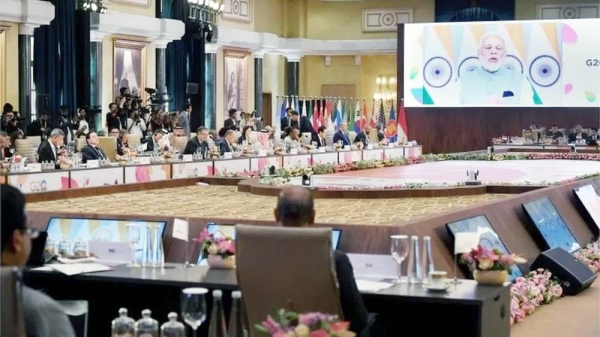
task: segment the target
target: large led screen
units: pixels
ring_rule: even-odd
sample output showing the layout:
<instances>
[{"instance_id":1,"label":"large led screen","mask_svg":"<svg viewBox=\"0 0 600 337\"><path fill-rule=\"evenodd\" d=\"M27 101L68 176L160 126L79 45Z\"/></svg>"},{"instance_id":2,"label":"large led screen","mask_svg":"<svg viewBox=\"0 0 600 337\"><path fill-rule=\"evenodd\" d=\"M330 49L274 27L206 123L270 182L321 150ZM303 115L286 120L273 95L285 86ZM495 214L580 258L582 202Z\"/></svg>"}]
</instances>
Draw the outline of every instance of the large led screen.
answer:
<instances>
[{"instance_id":1,"label":"large led screen","mask_svg":"<svg viewBox=\"0 0 600 337\"><path fill-rule=\"evenodd\" d=\"M575 194L580 201L583 205L593 221L600 230L600 197L592 185L585 185L574 189Z\"/></svg>"},{"instance_id":2,"label":"large led screen","mask_svg":"<svg viewBox=\"0 0 600 337\"><path fill-rule=\"evenodd\" d=\"M408 107L437 106L441 107L472 106L531 106L600 107L600 101L600 25L600 19L581 19L575 20L510 21L460 23L410 24L404 26L404 104Z\"/></svg>"}]
</instances>

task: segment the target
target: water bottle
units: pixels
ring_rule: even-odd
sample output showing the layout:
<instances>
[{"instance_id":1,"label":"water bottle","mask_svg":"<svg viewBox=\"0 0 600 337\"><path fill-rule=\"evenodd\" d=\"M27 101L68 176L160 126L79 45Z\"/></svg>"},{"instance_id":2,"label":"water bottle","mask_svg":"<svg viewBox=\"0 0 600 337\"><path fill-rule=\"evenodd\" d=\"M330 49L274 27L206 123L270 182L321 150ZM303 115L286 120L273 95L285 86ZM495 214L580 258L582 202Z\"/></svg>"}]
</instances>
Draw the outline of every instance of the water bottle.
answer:
<instances>
[{"instance_id":1,"label":"water bottle","mask_svg":"<svg viewBox=\"0 0 600 337\"><path fill-rule=\"evenodd\" d=\"M232 291L232 307L230 315L229 325L228 329L229 337L246 337L246 334L244 322L244 316L243 307L241 299L241 291Z\"/></svg>"},{"instance_id":2,"label":"water bottle","mask_svg":"<svg viewBox=\"0 0 600 337\"><path fill-rule=\"evenodd\" d=\"M178 316L176 312L172 312L168 314L169 321L165 323L161 326L161 337L186 337L185 332L185 325L177 320Z\"/></svg>"},{"instance_id":3,"label":"water bottle","mask_svg":"<svg viewBox=\"0 0 600 337\"><path fill-rule=\"evenodd\" d=\"M162 229L158 226L154 226L154 239L152 253L152 266L155 268L164 268L164 253L162 241Z\"/></svg>"},{"instance_id":4,"label":"water bottle","mask_svg":"<svg viewBox=\"0 0 600 337\"><path fill-rule=\"evenodd\" d=\"M134 327L135 323L134 319L127 316L128 312L127 308L120 308L119 311L119 317L113 320L111 324L111 337L134 337L135 328Z\"/></svg>"},{"instance_id":5,"label":"water bottle","mask_svg":"<svg viewBox=\"0 0 600 337\"><path fill-rule=\"evenodd\" d=\"M135 337L159 337L159 330L158 321L151 318L151 312L148 308L142 311L142 318L135 323Z\"/></svg>"},{"instance_id":6,"label":"water bottle","mask_svg":"<svg viewBox=\"0 0 600 337\"><path fill-rule=\"evenodd\" d=\"M153 262L152 237L151 228L148 224L146 227L145 235L145 239L143 249L142 267L151 267L153 266Z\"/></svg>"},{"instance_id":7,"label":"water bottle","mask_svg":"<svg viewBox=\"0 0 600 337\"><path fill-rule=\"evenodd\" d=\"M48 236L47 241L46 239L45 247L44 251L52 256L56 255L56 242L51 238L53 237Z\"/></svg>"},{"instance_id":8,"label":"water bottle","mask_svg":"<svg viewBox=\"0 0 600 337\"><path fill-rule=\"evenodd\" d=\"M78 238L75 243L74 246L73 251L73 255L77 258L83 258L87 257L87 246L85 242L80 238Z\"/></svg>"},{"instance_id":9,"label":"water bottle","mask_svg":"<svg viewBox=\"0 0 600 337\"><path fill-rule=\"evenodd\" d=\"M418 236L411 236L410 250L409 254L408 269L408 279L410 284L419 284L422 280L422 273L420 259L419 239Z\"/></svg>"},{"instance_id":10,"label":"water bottle","mask_svg":"<svg viewBox=\"0 0 600 337\"><path fill-rule=\"evenodd\" d=\"M228 337L223 307L222 296L222 290L214 290L212 294L213 296L213 306L212 310L210 323L208 337Z\"/></svg>"},{"instance_id":11,"label":"water bottle","mask_svg":"<svg viewBox=\"0 0 600 337\"><path fill-rule=\"evenodd\" d=\"M423 243L422 266L421 265L423 283L428 283L428 276L430 272L435 271L432 254L431 239L428 235L423 238Z\"/></svg>"}]
</instances>

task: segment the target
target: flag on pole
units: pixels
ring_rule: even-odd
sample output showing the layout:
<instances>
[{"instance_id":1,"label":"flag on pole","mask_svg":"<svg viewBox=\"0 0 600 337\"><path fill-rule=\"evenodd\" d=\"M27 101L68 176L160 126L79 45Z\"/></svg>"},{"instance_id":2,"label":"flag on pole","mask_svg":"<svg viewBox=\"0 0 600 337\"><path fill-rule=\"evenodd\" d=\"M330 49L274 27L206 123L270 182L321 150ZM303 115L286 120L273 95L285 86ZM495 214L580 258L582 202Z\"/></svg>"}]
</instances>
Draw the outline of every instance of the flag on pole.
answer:
<instances>
[{"instance_id":1,"label":"flag on pole","mask_svg":"<svg viewBox=\"0 0 600 337\"><path fill-rule=\"evenodd\" d=\"M286 118L286 110L288 106L288 100L287 96L283 97L282 98L282 103L280 113L280 119Z\"/></svg>"},{"instance_id":2,"label":"flag on pole","mask_svg":"<svg viewBox=\"0 0 600 337\"><path fill-rule=\"evenodd\" d=\"M355 108L353 103L351 99L350 99L348 103L349 108L348 111L348 121L349 129L351 130L355 129Z\"/></svg>"},{"instance_id":3,"label":"flag on pole","mask_svg":"<svg viewBox=\"0 0 600 337\"><path fill-rule=\"evenodd\" d=\"M405 109L402 101L399 101L398 122L398 136L400 140L405 141L403 140L408 140L408 128Z\"/></svg>"},{"instance_id":4,"label":"flag on pole","mask_svg":"<svg viewBox=\"0 0 600 337\"><path fill-rule=\"evenodd\" d=\"M363 99L363 106L361 111L361 115L359 124L360 128L358 129L363 130L367 124L367 111L366 100Z\"/></svg>"},{"instance_id":5,"label":"flag on pole","mask_svg":"<svg viewBox=\"0 0 600 337\"><path fill-rule=\"evenodd\" d=\"M386 125L386 120L384 108L383 100L380 100L380 104L378 118L378 123L380 123L385 129Z\"/></svg>"},{"instance_id":6,"label":"flag on pole","mask_svg":"<svg viewBox=\"0 0 600 337\"><path fill-rule=\"evenodd\" d=\"M312 119L313 112L312 107L313 102L311 98L309 96L308 103L306 105L306 115L309 121L313 120Z\"/></svg>"},{"instance_id":7,"label":"flag on pole","mask_svg":"<svg viewBox=\"0 0 600 337\"><path fill-rule=\"evenodd\" d=\"M324 121L328 131L334 131L335 129L332 118L331 117L333 114L333 102L330 98L329 100L326 100L325 111Z\"/></svg>"},{"instance_id":8,"label":"flag on pole","mask_svg":"<svg viewBox=\"0 0 600 337\"><path fill-rule=\"evenodd\" d=\"M306 100L303 96L302 106L302 110L300 114L300 116L306 116L308 115L307 112Z\"/></svg>"},{"instance_id":9,"label":"flag on pole","mask_svg":"<svg viewBox=\"0 0 600 337\"><path fill-rule=\"evenodd\" d=\"M376 127L377 123L377 115L375 109L375 99L373 99L371 114L371 117L369 121L370 125L372 128Z\"/></svg>"},{"instance_id":10,"label":"flag on pole","mask_svg":"<svg viewBox=\"0 0 600 337\"><path fill-rule=\"evenodd\" d=\"M335 110L335 128L338 130L342 121L342 100L340 99L338 99Z\"/></svg>"},{"instance_id":11,"label":"flag on pole","mask_svg":"<svg viewBox=\"0 0 600 337\"><path fill-rule=\"evenodd\" d=\"M314 130L317 131L320 125L319 120L319 114L318 105L319 101L315 99L313 102L312 109L313 110L312 113L311 123L313 127Z\"/></svg>"},{"instance_id":12,"label":"flag on pole","mask_svg":"<svg viewBox=\"0 0 600 337\"><path fill-rule=\"evenodd\" d=\"M395 115L393 100L390 109L389 119L386 126L386 136L389 140L389 142L393 143L397 142L398 138L397 127L398 122L397 124L396 113Z\"/></svg>"},{"instance_id":13,"label":"flag on pole","mask_svg":"<svg viewBox=\"0 0 600 337\"><path fill-rule=\"evenodd\" d=\"M354 131L357 133L361 132L361 131L363 128L361 124L361 112L360 99L357 99L355 103L354 120Z\"/></svg>"}]
</instances>

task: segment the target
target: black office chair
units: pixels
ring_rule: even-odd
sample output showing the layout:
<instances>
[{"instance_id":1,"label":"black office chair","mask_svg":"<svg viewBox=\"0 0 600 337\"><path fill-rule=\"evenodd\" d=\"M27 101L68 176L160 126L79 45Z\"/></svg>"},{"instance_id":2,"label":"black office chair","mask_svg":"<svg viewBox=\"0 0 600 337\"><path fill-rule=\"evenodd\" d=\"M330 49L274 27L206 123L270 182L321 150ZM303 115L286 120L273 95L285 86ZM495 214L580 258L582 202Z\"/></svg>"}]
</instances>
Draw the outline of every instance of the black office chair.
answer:
<instances>
[{"instance_id":1,"label":"black office chair","mask_svg":"<svg viewBox=\"0 0 600 337\"><path fill-rule=\"evenodd\" d=\"M76 337L87 337L88 318L88 314L89 306L87 301L83 300L66 300L57 302L62 306L72 325L75 331Z\"/></svg>"}]
</instances>

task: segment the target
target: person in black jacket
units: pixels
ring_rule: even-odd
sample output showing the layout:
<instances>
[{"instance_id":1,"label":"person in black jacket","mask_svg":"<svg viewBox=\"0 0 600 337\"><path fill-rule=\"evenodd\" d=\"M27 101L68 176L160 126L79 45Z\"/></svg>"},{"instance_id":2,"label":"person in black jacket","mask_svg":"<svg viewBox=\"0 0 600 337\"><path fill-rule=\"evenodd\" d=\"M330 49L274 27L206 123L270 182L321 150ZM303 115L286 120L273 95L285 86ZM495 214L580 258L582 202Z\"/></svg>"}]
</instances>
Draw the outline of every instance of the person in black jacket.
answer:
<instances>
[{"instance_id":1,"label":"person in black jacket","mask_svg":"<svg viewBox=\"0 0 600 337\"><path fill-rule=\"evenodd\" d=\"M208 151L208 142L207 142L209 135L209 130L205 127L202 126L197 129L196 136L188 141L185 148L183 152L184 155L199 153L201 153L204 159L208 158L207 157Z\"/></svg>"},{"instance_id":2,"label":"person in black jacket","mask_svg":"<svg viewBox=\"0 0 600 337\"><path fill-rule=\"evenodd\" d=\"M360 337L370 336L368 318L368 314L355 280L352 266L347 255L339 250L335 250L334 255L336 275L338 280L340 293L340 298L344 320L350 321L350 330L356 333ZM309 227L314 223L316 214L314 207L314 200L311 190L297 186L285 187L278 196L277 207L274 212L275 218L277 223L284 227Z\"/></svg>"}]
</instances>

